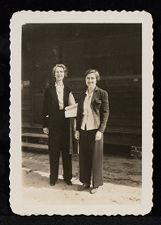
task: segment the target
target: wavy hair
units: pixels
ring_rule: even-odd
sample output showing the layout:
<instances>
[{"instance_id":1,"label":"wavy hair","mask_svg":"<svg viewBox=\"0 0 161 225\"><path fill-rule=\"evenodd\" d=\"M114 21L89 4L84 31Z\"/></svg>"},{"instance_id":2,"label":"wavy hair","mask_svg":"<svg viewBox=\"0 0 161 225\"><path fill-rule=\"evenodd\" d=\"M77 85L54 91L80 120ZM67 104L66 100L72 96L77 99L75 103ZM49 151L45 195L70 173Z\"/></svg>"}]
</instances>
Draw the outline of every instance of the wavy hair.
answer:
<instances>
[{"instance_id":1,"label":"wavy hair","mask_svg":"<svg viewBox=\"0 0 161 225\"><path fill-rule=\"evenodd\" d=\"M98 71L99 70L92 69L90 69L85 72L85 77L89 74L94 73L96 77L96 79L97 83L100 79L100 75Z\"/></svg>"}]
</instances>

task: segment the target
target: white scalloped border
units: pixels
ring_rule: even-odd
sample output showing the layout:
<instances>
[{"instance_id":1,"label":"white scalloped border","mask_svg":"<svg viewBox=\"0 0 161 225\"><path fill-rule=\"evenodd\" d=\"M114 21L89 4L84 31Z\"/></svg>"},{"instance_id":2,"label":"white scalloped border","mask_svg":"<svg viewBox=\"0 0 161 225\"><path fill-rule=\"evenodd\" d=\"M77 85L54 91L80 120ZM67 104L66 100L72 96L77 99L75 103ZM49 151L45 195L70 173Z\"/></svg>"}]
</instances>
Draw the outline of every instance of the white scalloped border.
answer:
<instances>
[{"instance_id":1,"label":"white scalloped border","mask_svg":"<svg viewBox=\"0 0 161 225\"><path fill-rule=\"evenodd\" d=\"M153 83L153 39L152 18L150 14L144 11L140 12L138 11L130 12L124 11L119 12L117 11L87 11L83 12L77 11L61 11L57 12L51 11L46 12L34 11L23 11L14 13L11 19L10 28L11 29L10 36L11 43L10 47L11 51L11 72L10 70L11 77L11 81L10 85L11 91L10 103L11 101L10 112L10 137L11 141L10 156L10 204L14 213L21 215L52 215L56 214L61 215L82 215L80 214L90 215L144 215L150 212L153 205L152 198L153 194L152 181L152 160L153 156L152 151L153 147L152 128L153 89L152 87ZM141 204L135 205L93 205L81 207L76 205L62 206L52 206L41 205L37 206L31 205L25 205L22 199L21 174L22 169L21 166L21 145L21 26L26 23L142 23L142 111L143 109L142 118L142 198Z\"/></svg>"}]
</instances>

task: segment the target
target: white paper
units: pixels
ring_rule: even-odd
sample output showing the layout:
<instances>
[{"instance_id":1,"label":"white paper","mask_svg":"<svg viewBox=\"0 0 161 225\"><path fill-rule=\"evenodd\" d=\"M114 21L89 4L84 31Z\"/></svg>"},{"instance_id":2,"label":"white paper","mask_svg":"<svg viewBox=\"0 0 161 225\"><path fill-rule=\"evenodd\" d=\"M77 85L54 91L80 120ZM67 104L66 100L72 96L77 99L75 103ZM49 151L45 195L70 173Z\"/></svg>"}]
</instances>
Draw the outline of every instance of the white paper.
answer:
<instances>
[{"instance_id":1,"label":"white paper","mask_svg":"<svg viewBox=\"0 0 161 225\"><path fill-rule=\"evenodd\" d=\"M77 115L77 108L78 104L76 102L76 104L68 106L65 108L65 118L67 118L76 117Z\"/></svg>"}]
</instances>

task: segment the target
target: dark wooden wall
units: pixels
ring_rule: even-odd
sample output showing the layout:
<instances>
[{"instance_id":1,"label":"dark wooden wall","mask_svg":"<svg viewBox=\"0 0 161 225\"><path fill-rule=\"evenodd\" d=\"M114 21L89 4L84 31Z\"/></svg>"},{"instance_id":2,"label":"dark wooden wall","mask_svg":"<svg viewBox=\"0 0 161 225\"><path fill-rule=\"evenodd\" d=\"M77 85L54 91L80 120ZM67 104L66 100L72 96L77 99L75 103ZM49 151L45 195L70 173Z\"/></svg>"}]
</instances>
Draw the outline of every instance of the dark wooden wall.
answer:
<instances>
[{"instance_id":1,"label":"dark wooden wall","mask_svg":"<svg viewBox=\"0 0 161 225\"><path fill-rule=\"evenodd\" d=\"M141 125L142 121L141 117L142 99L142 76L141 72L142 68L142 49L141 24L73 24L45 25L25 24L22 30L22 80L29 80L30 84L28 94L31 97L25 97L25 91L21 94L24 96L22 104L27 100L30 104L29 111L25 113L31 115L27 117L25 116L22 117L24 121L29 121L33 123L41 123L42 101L44 89L47 82L51 74L52 67L57 63L63 63L67 65L69 70L67 81L68 85L71 87L76 98L84 85L84 71L90 68L95 68L99 70L102 78L99 86L106 89L109 93L110 107L110 115L105 137L106 143L111 143L133 145L141 145Z\"/></svg>"}]
</instances>

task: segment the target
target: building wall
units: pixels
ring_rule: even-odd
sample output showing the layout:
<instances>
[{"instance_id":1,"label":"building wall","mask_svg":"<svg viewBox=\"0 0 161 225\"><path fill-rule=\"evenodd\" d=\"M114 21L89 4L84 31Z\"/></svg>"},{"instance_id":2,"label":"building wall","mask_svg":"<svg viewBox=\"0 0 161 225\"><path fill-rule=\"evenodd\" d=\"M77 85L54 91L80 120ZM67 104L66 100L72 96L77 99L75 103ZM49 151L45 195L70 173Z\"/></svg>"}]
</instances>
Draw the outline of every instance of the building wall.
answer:
<instances>
[{"instance_id":1,"label":"building wall","mask_svg":"<svg viewBox=\"0 0 161 225\"><path fill-rule=\"evenodd\" d=\"M28 24L23 26L22 35L22 80L30 80L29 93L31 97L31 117L32 123L41 123L42 99L45 86L51 75L52 67L57 63L64 63L68 68L69 72L67 82L73 90L76 99L84 84L84 71L90 68L99 69L102 79L99 85L107 90L109 94L110 106L110 117L106 133L108 133L112 141L114 136L120 134L125 134L125 140L127 135L135 134L135 138L129 135L129 141L134 140L141 145L141 140L140 135L141 131L142 85L142 76L141 72L142 68L142 48L141 25L137 24L76 24L42 25Z\"/></svg>"}]
</instances>

